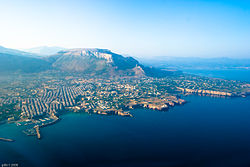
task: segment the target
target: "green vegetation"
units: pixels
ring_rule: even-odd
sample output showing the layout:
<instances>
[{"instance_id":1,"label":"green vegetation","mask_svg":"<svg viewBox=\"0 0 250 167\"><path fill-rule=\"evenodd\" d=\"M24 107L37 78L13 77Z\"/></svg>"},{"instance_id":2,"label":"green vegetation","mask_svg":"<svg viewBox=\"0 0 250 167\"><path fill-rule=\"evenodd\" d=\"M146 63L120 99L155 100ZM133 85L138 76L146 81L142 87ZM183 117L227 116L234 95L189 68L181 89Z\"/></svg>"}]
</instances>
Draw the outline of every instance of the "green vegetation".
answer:
<instances>
[{"instance_id":1,"label":"green vegetation","mask_svg":"<svg viewBox=\"0 0 250 167\"><path fill-rule=\"evenodd\" d=\"M11 120L15 120L19 119L19 117L21 113L21 111L17 109L16 104L5 104L2 106L0 106L0 121L4 121L9 119Z\"/></svg>"}]
</instances>

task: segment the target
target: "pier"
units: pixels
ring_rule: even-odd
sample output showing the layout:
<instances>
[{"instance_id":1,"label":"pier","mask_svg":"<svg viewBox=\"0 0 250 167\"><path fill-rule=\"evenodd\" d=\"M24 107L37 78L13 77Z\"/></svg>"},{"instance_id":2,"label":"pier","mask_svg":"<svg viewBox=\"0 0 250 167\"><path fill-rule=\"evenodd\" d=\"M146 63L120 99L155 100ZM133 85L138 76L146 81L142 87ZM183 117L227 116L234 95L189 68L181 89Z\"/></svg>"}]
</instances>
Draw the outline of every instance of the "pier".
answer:
<instances>
[{"instance_id":1,"label":"pier","mask_svg":"<svg viewBox=\"0 0 250 167\"><path fill-rule=\"evenodd\" d=\"M1 141L13 142L15 140L4 138L0 138L0 142Z\"/></svg>"},{"instance_id":2,"label":"pier","mask_svg":"<svg viewBox=\"0 0 250 167\"><path fill-rule=\"evenodd\" d=\"M35 129L37 134L37 138L40 139L41 137L39 129L39 126L38 125L34 126Z\"/></svg>"}]
</instances>

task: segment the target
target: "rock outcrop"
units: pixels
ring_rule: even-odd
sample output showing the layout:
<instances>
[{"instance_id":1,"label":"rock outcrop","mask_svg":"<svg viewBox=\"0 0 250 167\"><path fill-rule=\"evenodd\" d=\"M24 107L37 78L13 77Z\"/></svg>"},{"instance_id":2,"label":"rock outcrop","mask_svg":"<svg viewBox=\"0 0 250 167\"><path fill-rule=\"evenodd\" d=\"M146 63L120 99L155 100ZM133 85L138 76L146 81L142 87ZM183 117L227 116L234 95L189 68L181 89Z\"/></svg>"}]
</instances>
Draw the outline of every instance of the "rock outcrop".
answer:
<instances>
[{"instance_id":1,"label":"rock outcrop","mask_svg":"<svg viewBox=\"0 0 250 167\"><path fill-rule=\"evenodd\" d=\"M178 89L182 91L184 93L199 94L215 95L220 96L233 96L233 94L229 92L216 91L210 90L204 90L194 89L182 88L178 87Z\"/></svg>"}]
</instances>

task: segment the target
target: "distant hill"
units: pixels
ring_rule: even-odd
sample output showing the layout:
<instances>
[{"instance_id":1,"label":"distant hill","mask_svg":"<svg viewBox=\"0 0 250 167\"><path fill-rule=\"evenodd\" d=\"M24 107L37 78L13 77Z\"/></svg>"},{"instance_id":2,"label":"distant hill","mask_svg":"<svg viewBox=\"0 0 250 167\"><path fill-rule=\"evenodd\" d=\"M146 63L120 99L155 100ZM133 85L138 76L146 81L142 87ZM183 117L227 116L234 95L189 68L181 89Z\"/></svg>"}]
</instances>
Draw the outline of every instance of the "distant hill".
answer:
<instances>
[{"instance_id":1,"label":"distant hill","mask_svg":"<svg viewBox=\"0 0 250 167\"><path fill-rule=\"evenodd\" d=\"M6 48L2 46L0 46L0 53L4 53L12 55L16 55L30 57L39 57L39 55L32 53L30 53L14 49Z\"/></svg>"},{"instance_id":2,"label":"distant hill","mask_svg":"<svg viewBox=\"0 0 250 167\"><path fill-rule=\"evenodd\" d=\"M42 46L40 47L36 47L27 49L23 49L23 51L37 54L42 56L46 56L53 55L60 51L65 49L66 48L58 47L52 47L46 46Z\"/></svg>"},{"instance_id":3,"label":"distant hill","mask_svg":"<svg viewBox=\"0 0 250 167\"><path fill-rule=\"evenodd\" d=\"M44 71L45 70L50 69L50 64L46 61L39 58L35 58L22 56L8 54L4 53L0 53L0 72L15 72L17 71L29 73L36 72Z\"/></svg>"}]
</instances>

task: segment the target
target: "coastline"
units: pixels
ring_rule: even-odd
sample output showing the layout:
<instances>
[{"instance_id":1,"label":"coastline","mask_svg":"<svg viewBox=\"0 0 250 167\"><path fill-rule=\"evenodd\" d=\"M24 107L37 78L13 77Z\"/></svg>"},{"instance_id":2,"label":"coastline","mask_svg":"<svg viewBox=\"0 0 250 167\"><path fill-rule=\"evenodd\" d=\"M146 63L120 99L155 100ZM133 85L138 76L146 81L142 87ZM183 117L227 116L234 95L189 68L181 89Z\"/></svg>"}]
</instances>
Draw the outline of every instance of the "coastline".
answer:
<instances>
[{"instance_id":1,"label":"coastline","mask_svg":"<svg viewBox=\"0 0 250 167\"><path fill-rule=\"evenodd\" d=\"M160 108L158 107L153 105L137 104L132 104L134 105L129 104L123 107L122 110L125 110L120 113L129 113L124 115L120 114L114 114L114 112L106 113L105 114L98 112L94 112L81 110L81 111L66 110L62 110L62 111L57 113L58 115L58 117L54 115L51 117L47 117L53 119L53 121L47 123L43 123L40 125L35 122L39 120L35 120L29 119L25 120L21 120L24 122L28 120L29 122L30 120L31 124L35 124L31 126L33 127L22 131L28 136L37 136L38 139L41 139L40 128L52 125L56 123L60 120L60 116L69 113L79 113L94 114L107 116L112 115L120 116L125 117L130 116L128 117L133 117L129 110L140 109L149 109L155 111L168 111L169 109L179 105L184 105L190 101L187 101L182 99L180 100L184 100L181 103L177 102L170 105L169 102L167 105L169 106ZM226 98L230 99L231 98L244 98L241 96L218 96L210 94L201 94L193 93L189 93L187 94L181 94L181 95L185 96L183 97L192 95L195 96L204 96L220 98ZM16 125L17 126L24 126L20 124L21 121L19 120L17 121L13 121ZM0 138L0 140L12 142L15 140L10 139ZM10 123L7 121L2 121L1 124ZM250 94L247 94L248 97ZM45 119L45 117L41 119ZM178 95L179 97L181 96L179 95Z\"/></svg>"},{"instance_id":2,"label":"coastline","mask_svg":"<svg viewBox=\"0 0 250 167\"><path fill-rule=\"evenodd\" d=\"M194 148L199 144L209 155L218 157L227 152L225 148L234 149L233 143L240 141L241 145L236 145L239 150L245 147L241 146L247 144L249 133L245 133L249 126L249 114L248 110L249 98L231 98L227 99L221 98L212 98L208 96L204 97L192 95L184 97L187 101L186 105L173 107L167 112L162 112L146 109L138 109L130 110L134 118L111 116L105 116L93 114L66 112L60 116L60 122L41 130L42 137L39 141L36 136L30 137L23 134L18 127L12 124L13 133L8 132L9 128L4 128L0 133L2 137L13 138L18 139L13 143L0 142L2 144L0 156L3 159L11 158L14 160L21 159L21 155L5 154L3 152L12 148L19 150L20 154L25 155L31 159L35 159L37 163L47 163L46 165L60 166L59 162L67 159L68 155L63 153L69 151L72 155L72 162L78 161L85 165L95 157L101 158L101 160L108 159L114 160L118 157L128 156L132 155L129 161L140 154L145 160L153 154L146 152L149 142L153 146L150 148L161 150L151 158L163 157L163 154L169 157L178 158L181 160L186 156L183 145ZM195 150L188 154L189 158L196 157ZM183 154L181 158L174 150L179 149ZM127 152L128 149L135 149L134 153ZM223 134L230 133L225 140ZM81 159L84 155L88 156L87 160ZM50 158L56 155L57 161ZM200 158L207 158L203 153ZM20 165L25 166L22 162L19 161ZM236 106L239 102L243 105ZM214 155L214 149L218 152ZM241 111L235 110L240 107ZM191 128L193 133L189 133ZM222 147L217 147L219 143ZM145 147L145 151L140 149ZM58 152L63 154L54 154ZM218 144L214 143L218 140ZM107 154L105 157L101 156Z\"/></svg>"}]
</instances>

